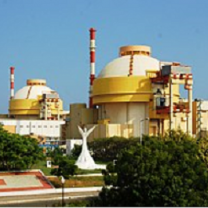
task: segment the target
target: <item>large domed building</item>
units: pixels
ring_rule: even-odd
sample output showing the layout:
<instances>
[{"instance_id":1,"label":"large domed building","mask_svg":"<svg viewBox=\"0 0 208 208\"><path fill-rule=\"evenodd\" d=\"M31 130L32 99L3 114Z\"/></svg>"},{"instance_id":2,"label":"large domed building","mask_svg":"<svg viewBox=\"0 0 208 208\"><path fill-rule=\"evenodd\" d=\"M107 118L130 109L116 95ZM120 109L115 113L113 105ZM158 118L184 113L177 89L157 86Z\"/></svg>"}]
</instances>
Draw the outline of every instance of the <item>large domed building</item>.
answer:
<instances>
[{"instance_id":1,"label":"large domed building","mask_svg":"<svg viewBox=\"0 0 208 208\"><path fill-rule=\"evenodd\" d=\"M46 80L40 79L31 79L27 80L27 86L25 86L17 91L12 99L10 99L9 112L10 117L16 118L19 119L34 119L55 120L59 120L61 116L62 118L63 112L63 105L62 101L59 97L59 95L57 92L46 86Z\"/></svg>"},{"instance_id":2,"label":"large domed building","mask_svg":"<svg viewBox=\"0 0 208 208\"><path fill-rule=\"evenodd\" d=\"M139 120L149 117L149 102L152 96L152 88L150 79L147 76L147 70L159 71L160 67L160 62L156 59L151 57L151 51L150 47L146 46L127 46L120 48L120 57L115 59L108 64L106 66L100 73L94 81L93 86L93 104L99 106L98 111L98 119L102 121L108 119L110 124L121 124L120 128L127 134L134 136L139 136L140 133L139 128ZM143 128L143 133L147 133L147 128Z\"/></svg>"},{"instance_id":3,"label":"large domed building","mask_svg":"<svg viewBox=\"0 0 208 208\"><path fill-rule=\"evenodd\" d=\"M93 107L89 108L73 105L70 111L70 115L79 115L79 120L75 119L71 117L71 138L78 138L79 135L72 132L76 132L77 125L88 125L89 129L93 124L97 126L90 138L101 138L114 136L133 137L141 137L142 134L148 134L153 135L162 134L169 129L176 129L180 128L184 131L192 134L192 79L191 68L174 62L164 62L152 57L150 47L142 45L134 45L132 46L124 46L120 48L119 57L113 60L104 67L93 81L91 96ZM188 92L188 101L180 98L179 87L182 84ZM90 122L85 120L87 116L92 118ZM73 128L74 121L76 124Z\"/></svg>"},{"instance_id":4,"label":"large domed building","mask_svg":"<svg viewBox=\"0 0 208 208\"><path fill-rule=\"evenodd\" d=\"M98 120L103 121L108 120L110 124L121 124L115 128L119 128L123 135L128 137L133 136L140 136L141 134L154 133L158 132L158 120L161 116L154 115L153 109L154 105L154 94L157 89L161 91L166 91L166 98L169 94L169 91L163 85L154 86L150 78L151 74L155 75L156 73L160 71L161 65L160 61L152 57L151 56L151 48L148 46L125 46L120 48L120 56L112 61L102 70L93 84L93 104L98 106ZM173 93L174 101L178 102L179 98L179 89L178 85L174 85ZM168 115L162 115L163 120L168 117Z\"/></svg>"}]
</instances>

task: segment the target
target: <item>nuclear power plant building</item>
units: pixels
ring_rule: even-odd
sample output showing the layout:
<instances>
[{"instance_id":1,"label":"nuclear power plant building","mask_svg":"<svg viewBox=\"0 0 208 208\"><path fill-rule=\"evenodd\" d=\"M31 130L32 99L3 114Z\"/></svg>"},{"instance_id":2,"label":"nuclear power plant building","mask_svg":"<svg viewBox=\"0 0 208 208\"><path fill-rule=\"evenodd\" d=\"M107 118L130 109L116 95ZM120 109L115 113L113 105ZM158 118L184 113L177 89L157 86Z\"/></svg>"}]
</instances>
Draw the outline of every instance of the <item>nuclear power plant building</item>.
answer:
<instances>
[{"instance_id":1,"label":"nuclear power plant building","mask_svg":"<svg viewBox=\"0 0 208 208\"><path fill-rule=\"evenodd\" d=\"M90 85L89 108L84 104L70 104L70 122L66 123L67 128L66 132L67 138L80 138L76 125L84 125L89 128L93 125L98 125L91 136L91 139L96 138L102 138L116 136L120 136L128 138L135 137L140 137L144 134L154 135L163 134L169 130L175 130L179 129L191 135L196 136L207 133L208 123L208 102L195 99L194 102L192 97L193 83L193 78L191 66L184 65L177 62L172 62L162 61L152 57L151 47L142 45L123 46L119 49L119 57L113 60L102 69L97 77L95 77L95 29L90 28ZM186 90L186 97L182 98L180 92L180 85Z\"/></svg>"},{"instance_id":2,"label":"nuclear power plant building","mask_svg":"<svg viewBox=\"0 0 208 208\"><path fill-rule=\"evenodd\" d=\"M179 129L195 137L207 135L208 125L208 101L204 101L200 99L193 98L193 82L194 78L191 66L173 61L165 61L159 60L153 57L151 47L144 45L133 45L120 47L119 52L119 57L113 60L105 66L102 70L96 69L95 51L96 47L95 40L96 29L90 28L90 64L89 103L71 103L69 111L64 111L62 101L57 92L46 86L46 81L41 79L29 79L26 86L14 93L14 67L11 67L11 74L10 78L11 86L11 98L9 102L9 112L7 116L1 118L0 121L4 126L4 128L12 132L24 135L39 135L51 138L74 139L80 139L80 135L78 129L78 125L89 128L96 125L96 127L89 139L117 136L129 138L134 137L140 137L144 134L153 135L163 135L169 130L175 130ZM183 87L185 91L185 98L182 97L180 90ZM96 76L96 70L100 73Z\"/></svg>"},{"instance_id":3,"label":"nuclear power plant building","mask_svg":"<svg viewBox=\"0 0 208 208\"><path fill-rule=\"evenodd\" d=\"M57 92L46 86L46 80L40 79L31 79L27 80L27 85L20 89L15 93L14 90L14 67L10 67L10 90L9 111L8 115L2 116L1 114L0 122L3 124L4 128L10 132L15 133L22 135L38 136L45 139L45 141L58 141L61 136L61 126L65 124L64 119L68 113L67 111L63 111L63 104Z\"/></svg>"}]
</instances>

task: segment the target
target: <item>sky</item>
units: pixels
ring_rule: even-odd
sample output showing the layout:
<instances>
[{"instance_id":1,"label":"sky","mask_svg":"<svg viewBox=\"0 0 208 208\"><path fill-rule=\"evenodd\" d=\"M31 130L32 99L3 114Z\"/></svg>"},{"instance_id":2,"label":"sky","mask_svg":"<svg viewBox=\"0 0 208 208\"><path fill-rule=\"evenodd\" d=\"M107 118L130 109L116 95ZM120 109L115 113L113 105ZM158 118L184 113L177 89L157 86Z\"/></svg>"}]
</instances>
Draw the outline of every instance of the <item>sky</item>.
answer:
<instances>
[{"instance_id":1,"label":"sky","mask_svg":"<svg viewBox=\"0 0 208 208\"><path fill-rule=\"evenodd\" d=\"M119 47L126 45L147 45L152 47L152 56L162 61L172 61L191 66L194 79L193 94L193 98L208 99L208 0L91 0L0 0L0 103L0 114L8 112L8 103L10 95L9 66L15 66L15 92L26 85L26 80L38 78L47 80L47 85L58 92L64 103L64 109L69 110L70 103L88 103L89 81L90 66L89 61L89 30L92 26L97 30L96 35L96 76L111 61L118 57Z\"/></svg>"}]
</instances>

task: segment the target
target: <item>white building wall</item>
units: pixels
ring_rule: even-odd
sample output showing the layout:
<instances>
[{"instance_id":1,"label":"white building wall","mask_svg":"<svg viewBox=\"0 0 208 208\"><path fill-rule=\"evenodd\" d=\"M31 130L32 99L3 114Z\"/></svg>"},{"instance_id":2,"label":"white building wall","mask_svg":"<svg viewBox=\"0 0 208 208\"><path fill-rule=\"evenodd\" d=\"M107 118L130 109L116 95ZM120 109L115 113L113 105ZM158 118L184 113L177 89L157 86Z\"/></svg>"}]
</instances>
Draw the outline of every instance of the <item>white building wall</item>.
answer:
<instances>
[{"instance_id":1,"label":"white building wall","mask_svg":"<svg viewBox=\"0 0 208 208\"><path fill-rule=\"evenodd\" d=\"M149 122L150 121L146 120L141 122L139 122L143 119L147 118L149 114L148 110L149 108L147 103L129 103L128 112L128 124L133 124L134 128L134 133L133 133L135 137L139 137L141 132L141 134L148 134ZM141 130L140 128L141 126Z\"/></svg>"},{"instance_id":2,"label":"white building wall","mask_svg":"<svg viewBox=\"0 0 208 208\"><path fill-rule=\"evenodd\" d=\"M200 109L201 107L201 130L207 131L208 129L208 101L202 101L201 105Z\"/></svg>"},{"instance_id":3,"label":"white building wall","mask_svg":"<svg viewBox=\"0 0 208 208\"><path fill-rule=\"evenodd\" d=\"M110 124L133 124L133 130L134 128L133 136L137 137L140 136L140 133L145 134L147 134L149 129L148 124L149 126L149 121L147 121L139 122L143 119L147 118L149 114L149 108L148 103L114 103L110 104L105 104L101 106L100 105L99 112L99 119L110 119ZM143 130L140 130L140 122L141 124L141 129Z\"/></svg>"},{"instance_id":4,"label":"white building wall","mask_svg":"<svg viewBox=\"0 0 208 208\"><path fill-rule=\"evenodd\" d=\"M181 129L182 130L185 132L187 132L187 119L186 114L182 113L184 114L180 113L180 115L178 112L177 116L174 117L173 122L174 126L173 124L175 130Z\"/></svg>"},{"instance_id":5,"label":"white building wall","mask_svg":"<svg viewBox=\"0 0 208 208\"><path fill-rule=\"evenodd\" d=\"M16 133L22 135L28 135L32 133L36 135L39 135L49 137L60 137L61 135L61 125L65 124L65 121L56 121L38 120L6 120L0 119L0 123L1 123L8 126L11 125L16 126Z\"/></svg>"}]
</instances>

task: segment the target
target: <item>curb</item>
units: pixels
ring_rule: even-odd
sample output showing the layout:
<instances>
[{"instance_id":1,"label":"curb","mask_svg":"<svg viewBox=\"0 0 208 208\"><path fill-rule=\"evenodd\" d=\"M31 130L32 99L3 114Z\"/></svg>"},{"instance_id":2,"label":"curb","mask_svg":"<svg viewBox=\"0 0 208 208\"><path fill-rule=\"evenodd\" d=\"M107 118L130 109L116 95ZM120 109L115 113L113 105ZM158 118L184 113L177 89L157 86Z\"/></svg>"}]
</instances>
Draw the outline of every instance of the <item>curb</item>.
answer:
<instances>
[{"instance_id":1,"label":"curb","mask_svg":"<svg viewBox=\"0 0 208 208\"><path fill-rule=\"evenodd\" d=\"M6 192L2 192L0 193L0 197L11 196L17 196L34 195L38 195L51 194L55 194L62 193L62 188L57 188L59 189L50 189L38 190L26 191ZM98 192L102 190L102 187L86 187L84 188L64 188L64 192L67 193L71 193L76 192L74 193L81 192L85 192L98 191Z\"/></svg>"}]
</instances>

